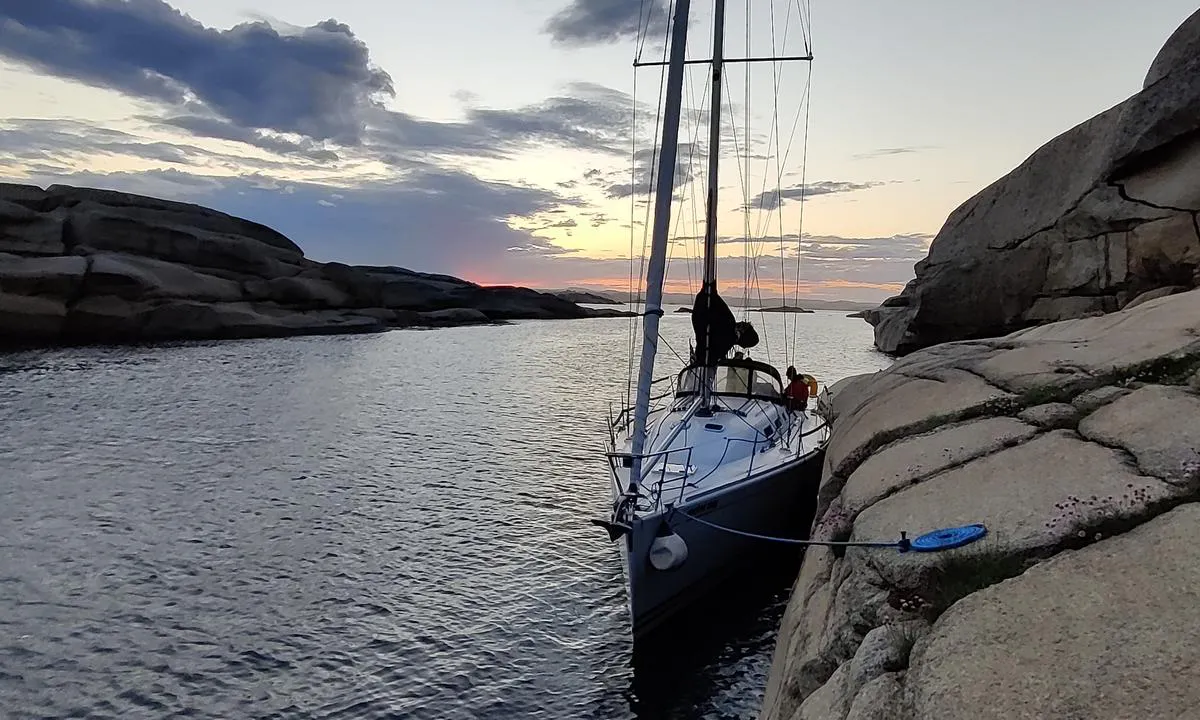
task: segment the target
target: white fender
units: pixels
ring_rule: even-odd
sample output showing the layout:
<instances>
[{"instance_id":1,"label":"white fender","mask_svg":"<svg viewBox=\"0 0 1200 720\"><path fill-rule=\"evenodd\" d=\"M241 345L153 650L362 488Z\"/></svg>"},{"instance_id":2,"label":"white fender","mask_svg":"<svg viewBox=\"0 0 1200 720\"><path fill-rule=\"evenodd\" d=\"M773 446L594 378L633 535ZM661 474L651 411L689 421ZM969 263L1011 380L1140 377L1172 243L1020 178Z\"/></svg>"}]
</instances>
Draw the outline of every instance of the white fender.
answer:
<instances>
[{"instance_id":1,"label":"white fender","mask_svg":"<svg viewBox=\"0 0 1200 720\"><path fill-rule=\"evenodd\" d=\"M649 555L649 560L653 568L660 571L673 570L683 565L688 556L688 548L683 539L677 535L672 533L662 536L656 537L650 546Z\"/></svg>"}]
</instances>

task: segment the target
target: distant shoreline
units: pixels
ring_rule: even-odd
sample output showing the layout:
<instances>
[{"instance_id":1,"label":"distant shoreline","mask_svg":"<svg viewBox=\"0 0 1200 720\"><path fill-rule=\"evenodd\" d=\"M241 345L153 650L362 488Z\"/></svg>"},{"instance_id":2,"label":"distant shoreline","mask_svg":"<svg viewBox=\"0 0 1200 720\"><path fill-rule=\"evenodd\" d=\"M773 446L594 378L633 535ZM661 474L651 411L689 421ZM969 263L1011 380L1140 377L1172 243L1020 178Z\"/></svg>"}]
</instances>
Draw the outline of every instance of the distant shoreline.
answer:
<instances>
[{"instance_id":1,"label":"distant shoreline","mask_svg":"<svg viewBox=\"0 0 1200 720\"><path fill-rule=\"evenodd\" d=\"M751 311L779 313L812 313L815 311L796 306L779 305L781 306L776 306L757 308L752 308Z\"/></svg>"}]
</instances>

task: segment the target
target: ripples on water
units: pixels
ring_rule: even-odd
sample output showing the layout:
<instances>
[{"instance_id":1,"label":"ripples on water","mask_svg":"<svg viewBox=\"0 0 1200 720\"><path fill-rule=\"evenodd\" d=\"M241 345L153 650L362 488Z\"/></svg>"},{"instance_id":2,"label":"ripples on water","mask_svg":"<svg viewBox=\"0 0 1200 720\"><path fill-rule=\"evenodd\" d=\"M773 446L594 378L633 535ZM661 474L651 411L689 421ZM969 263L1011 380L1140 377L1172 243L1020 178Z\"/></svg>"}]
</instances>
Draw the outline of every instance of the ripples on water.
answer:
<instances>
[{"instance_id":1,"label":"ripples on water","mask_svg":"<svg viewBox=\"0 0 1200 720\"><path fill-rule=\"evenodd\" d=\"M6 717L403 718L510 718L754 717L760 704L780 613L788 595L786 576L732 606L720 633L692 636L666 672L633 665L619 557L601 530L586 523L608 505L602 442L608 401L621 395L627 364L627 320L610 319L347 336L114 349L83 349L0 355L0 706ZM803 316L805 369L829 379L882 368L886 359L870 350L870 326L834 312ZM679 350L687 348L688 317L667 317L663 333Z\"/></svg>"}]
</instances>

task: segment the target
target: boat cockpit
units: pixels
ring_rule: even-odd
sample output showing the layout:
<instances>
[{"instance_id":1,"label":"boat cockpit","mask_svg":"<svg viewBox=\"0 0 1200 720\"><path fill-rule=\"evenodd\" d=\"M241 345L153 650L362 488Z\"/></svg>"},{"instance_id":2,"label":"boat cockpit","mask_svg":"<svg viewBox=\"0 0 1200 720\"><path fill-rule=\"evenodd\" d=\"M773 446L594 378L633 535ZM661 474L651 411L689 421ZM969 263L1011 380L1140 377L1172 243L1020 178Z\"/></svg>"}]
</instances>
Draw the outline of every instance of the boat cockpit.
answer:
<instances>
[{"instance_id":1,"label":"boat cockpit","mask_svg":"<svg viewBox=\"0 0 1200 720\"><path fill-rule=\"evenodd\" d=\"M765 401L778 404L786 404L782 380L777 370L768 364L747 358L734 357L719 360L715 368L712 396ZM699 395L703 376L703 368L697 364L690 364L678 374L675 398L690 398Z\"/></svg>"}]
</instances>

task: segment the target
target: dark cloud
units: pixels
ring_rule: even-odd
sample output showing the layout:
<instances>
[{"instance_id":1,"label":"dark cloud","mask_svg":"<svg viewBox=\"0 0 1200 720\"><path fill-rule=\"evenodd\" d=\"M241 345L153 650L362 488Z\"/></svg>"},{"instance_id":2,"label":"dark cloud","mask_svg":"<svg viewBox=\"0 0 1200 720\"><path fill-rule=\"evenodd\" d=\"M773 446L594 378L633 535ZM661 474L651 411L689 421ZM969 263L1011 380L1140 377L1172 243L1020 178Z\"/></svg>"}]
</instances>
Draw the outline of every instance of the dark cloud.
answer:
<instances>
[{"instance_id":1,"label":"dark cloud","mask_svg":"<svg viewBox=\"0 0 1200 720\"><path fill-rule=\"evenodd\" d=\"M240 127L268 129L351 145L360 141L363 130L363 111L394 92L389 74L370 65L367 47L344 25L331 19L286 35L264 22L242 23L226 31L208 28L161 0L108 1L83 0L39 0L35 2L8 1L0 7L0 54L50 73L172 106L227 119Z\"/></svg>"},{"instance_id":2,"label":"dark cloud","mask_svg":"<svg viewBox=\"0 0 1200 720\"><path fill-rule=\"evenodd\" d=\"M633 101L627 94L591 83L573 83L561 94L516 110L470 107L463 122L434 122L382 107L382 102L395 95L389 75L371 64L368 49L346 25L330 20L306 28L276 27L262 21L241 24L227 30L208 28L160 0L117 1L71 0L0 3L0 55L56 76L111 89L158 104L165 114L152 120L197 136L245 143L270 152L324 163L364 156L401 166L433 155L501 157L525 147L549 144L616 154L627 152L633 127Z\"/></svg>"},{"instance_id":3,"label":"dark cloud","mask_svg":"<svg viewBox=\"0 0 1200 720\"><path fill-rule=\"evenodd\" d=\"M635 152L632 172L627 171L604 173L592 170L585 174L585 178L601 187L609 199L624 199L634 195L646 195L651 192L657 179L657 167L658 155L655 149L647 148ZM679 143L677 151L674 180L674 189L677 196L688 183L692 182L702 159L696 156L696 145L689 143Z\"/></svg>"},{"instance_id":4,"label":"dark cloud","mask_svg":"<svg viewBox=\"0 0 1200 720\"><path fill-rule=\"evenodd\" d=\"M772 190L761 193L751 201L750 207L762 210L774 210L787 201L824 195L839 194L868 189L882 185L882 182L872 181L859 183L840 181L818 181L813 183L785 188L778 191Z\"/></svg>"},{"instance_id":5,"label":"dark cloud","mask_svg":"<svg viewBox=\"0 0 1200 720\"><path fill-rule=\"evenodd\" d=\"M159 119L161 124L184 130L199 136L245 143L258 148L282 155L294 155L321 162L336 162L339 158L337 153L305 138L297 141L274 135L266 131L240 127L231 122L217 118L189 115Z\"/></svg>"},{"instance_id":6,"label":"dark cloud","mask_svg":"<svg viewBox=\"0 0 1200 720\"><path fill-rule=\"evenodd\" d=\"M465 121L439 122L423 120L400 112L381 110L370 113L366 145L369 150L394 162L431 156L467 156L501 158L524 148L546 145L587 149L615 155L627 154L633 127L632 100L628 94L591 83L570 83L565 93L513 110L469 107Z\"/></svg>"},{"instance_id":7,"label":"dark cloud","mask_svg":"<svg viewBox=\"0 0 1200 720\"><path fill-rule=\"evenodd\" d=\"M58 119L0 118L0 157L22 161L22 167L38 161L68 171L73 163L93 159L99 154L116 155L181 165L198 166L214 164L231 169L275 170L289 168L289 164L266 159L248 158L211 151L188 144L146 140L135 134L101 127L75 120Z\"/></svg>"},{"instance_id":8,"label":"dark cloud","mask_svg":"<svg viewBox=\"0 0 1200 720\"><path fill-rule=\"evenodd\" d=\"M469 111L468 122L495 141L510 144L538 142L550 142L566 146L615 153L628 152L630 134L633 128L633 113L632 100L628 94L593 83L576 82L567 87L569 94L549 98L542 102L514 110L502 110L475 108Z\"/></svg>"},{"instance_id":9,"label":"dark cloud","mask_svg":"<svg viewBox=\"0 0 1200 720\"><path fill-rule=\"evenodd\" d=\"M175 164L187 164L205 152L197 148L162 142L148 142L132 134L101 128L92 128L84 123L70 120L13 118L0 120L0 156L27 161L51 161L62 160L70 156L103 154L126 155Z\"/></svg>"},{"instance_id":10,"label":"dark cloud","mask_svg":"<svg viewBox=\"0 0 1200 720\"><path fill-rule=\"evenodd\" d=\"M550 18L545 26L545 31L557 42L562 44L585 45L609 43L627 39L638 39L645 33L651 38L660 38L664 35L667 22L668 0L572 0L570 4Z\"/></svg>"}]
</instances>

